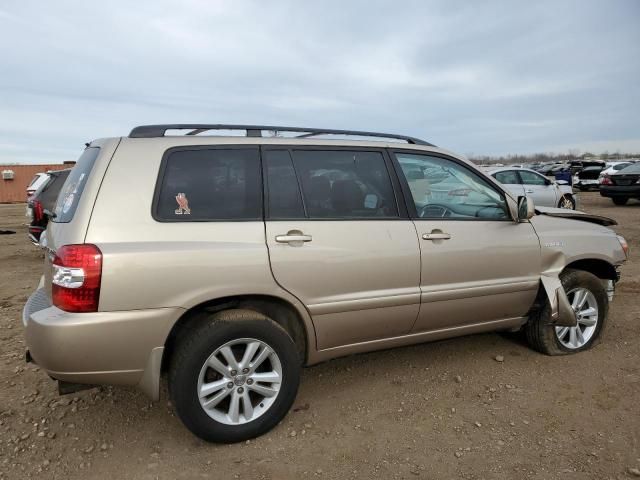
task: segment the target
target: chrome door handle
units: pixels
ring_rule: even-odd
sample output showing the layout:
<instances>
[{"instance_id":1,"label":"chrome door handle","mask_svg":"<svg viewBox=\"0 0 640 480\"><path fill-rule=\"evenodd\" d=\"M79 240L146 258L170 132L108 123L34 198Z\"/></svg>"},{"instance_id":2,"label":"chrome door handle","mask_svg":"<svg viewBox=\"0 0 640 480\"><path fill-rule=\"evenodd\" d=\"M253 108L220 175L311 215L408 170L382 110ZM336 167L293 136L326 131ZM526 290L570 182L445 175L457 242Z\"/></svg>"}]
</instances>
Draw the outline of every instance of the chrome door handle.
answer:
<instances>
[{"instance_id":1,"label":"chrome door handle","mask_svg":"<svg viewBox=\"0 0 640 480\"><path fill-rule=\"evenodd\" d=\"M534 193L534 191L532 190L526 190L525 193Z\"/></svg>"},{"instance_id":2,"label":"chrome door handle","mask_svg":"<svg viewBox=\"0 0 640 480\"><path fill-rule=\"evenodd\" d=\"M290 231L283 235L277 235L274 240L279 243L305 242L309 242L313 240L311 235L306 235L299 231Z\"/></svg>"},{"instance_id":3,"label":"chrome door handle","mask_svg":"<svg viewBox=\"0 0 640 480\"><path fill-rule=\"evenodd\" d=\"M447 240L451 238L451 235L447 233L441 232L434 232L427 234L423 234L422 237L425 240Z\"/></svg>"}]
</instances>

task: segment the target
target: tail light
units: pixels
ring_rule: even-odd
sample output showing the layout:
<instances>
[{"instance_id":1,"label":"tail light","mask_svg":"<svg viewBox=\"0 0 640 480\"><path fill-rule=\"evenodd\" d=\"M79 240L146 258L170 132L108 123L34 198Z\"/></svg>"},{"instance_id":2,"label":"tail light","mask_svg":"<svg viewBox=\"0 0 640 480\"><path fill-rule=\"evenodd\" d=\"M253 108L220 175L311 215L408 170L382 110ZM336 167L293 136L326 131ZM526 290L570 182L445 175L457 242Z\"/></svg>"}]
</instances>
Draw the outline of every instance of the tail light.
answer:
<instances>
[{"instance_id":1,"label":"tail light","mask_svg":"<svg viewBox=\"0 0 640 480\"><path fill-rule=\"evenodd\" d=\"M604 175L601 179L600 182L601 185L613 185L613 183L609 176L608 175Z\"/></svg>"},{"instance_id":2,"label":"tail light","mask_svg":"<svg viewBox=\"0 0 640 480\"><path fill-rule=\"evenodd\" d=\"M44 217L43 207L41 202L39 200L35 200L33 203L32 209L33 213L33 220L37 222L41 221Z\"/></svg>"},{"instance_id":3,"label":"tail light","mask_svg":"<svg viewBox=\"0 0 640 480\"><path fill-rule=\"evenodd\" d=\"M66 245L59 248L52 263L53 268L52 285L52 300L54 305L63 310L70 312L96 312L98 308L101 280L102 260L102 254L96 245L89 244L79 244L77 245Z\"/></svg>"}]
</instances>

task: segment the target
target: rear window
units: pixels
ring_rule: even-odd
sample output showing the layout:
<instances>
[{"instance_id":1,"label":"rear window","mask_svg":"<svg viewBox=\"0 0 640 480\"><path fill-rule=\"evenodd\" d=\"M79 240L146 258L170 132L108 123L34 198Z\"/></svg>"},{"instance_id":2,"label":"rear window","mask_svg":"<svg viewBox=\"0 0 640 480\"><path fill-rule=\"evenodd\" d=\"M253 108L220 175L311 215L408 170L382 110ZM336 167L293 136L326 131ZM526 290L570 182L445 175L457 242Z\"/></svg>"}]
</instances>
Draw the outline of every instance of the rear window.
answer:
<instances>
[{"instance_id":1,"label":"rear window","mask_svg":"<svg viewBox=\"0 0 640 480\"><path fill-rule=\"evenodd\" d=\"M29 187L31 186L40 178L41 174L36 174L30 182L28 186Z\"/></svg>"},{"instance_id":2,"label":"rear window","mask_svg":"<svg viewBox=\"0 0 640 480\"><path fill-rule=\"evenodd\" d=\"M262 220L262 195L259 152L257 148L223 148L219 149L203 148L184 150L170 150L163 160L153 211L154 218L159 221L181 222L188 221Z\"/></svg>"},{"instance_id":3,"label":"rear window","mask_svg":"<svg viewBox=\"0 0 640 480\"><path fill-rule=\"evenodd\" d=\"M623 174L629 174L640 173L640 162L627 166L619 171L618 173Z\"/></svg>"},{"instance_id":4,"label":"rear window","mask_svg":"<svg viewBox=\"0 0 640 480\"><path fill-rule=\"evenodd\" d=\"M90 147L85 149L74 167L67 178L58 197L54 212L55 214L54 222L59 223L66 223L72 220L76 210L85 186L96 159L101 149L97 147Z\"/></svg>"}]
</instances>

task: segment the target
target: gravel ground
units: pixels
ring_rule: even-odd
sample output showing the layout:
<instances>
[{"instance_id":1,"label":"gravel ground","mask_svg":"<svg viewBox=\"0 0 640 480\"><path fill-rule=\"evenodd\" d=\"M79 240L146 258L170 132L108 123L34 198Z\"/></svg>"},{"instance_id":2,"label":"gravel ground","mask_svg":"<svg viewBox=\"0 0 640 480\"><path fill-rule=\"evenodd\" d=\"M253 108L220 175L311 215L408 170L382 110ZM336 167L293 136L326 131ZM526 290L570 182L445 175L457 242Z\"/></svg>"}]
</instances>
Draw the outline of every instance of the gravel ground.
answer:
<instances>
[{"instance_id":1,"label":"gravel ground","mask_svg":"<svg viewBox=\"0 0 640 480\"><path fill-rule=\"evenodd\" d=\"M517 335L487 334L344 358L306 369L294 409L277 428L257 440L229 446L209 445L193 437L176 419L164 390L161 401L153 404L135 390L107 387L58 397L55 385L38 367L24 364L24 346L20 312L25 300L38 283L42 262L41 253L27 242L23 205L0 206L0 229L14 229L18 234L0 236L0 479L45 478L83 479L100 478L239 478L262 479L310 478L541 479L622 479L640 477L640 267L640 201L619 208L597 194L582 194L582 206L586 211L613 217L631 245L632 257L625 267L602 342L589 352L567 357L547 357L531 351Z\"/></svg>"}]
</instances>

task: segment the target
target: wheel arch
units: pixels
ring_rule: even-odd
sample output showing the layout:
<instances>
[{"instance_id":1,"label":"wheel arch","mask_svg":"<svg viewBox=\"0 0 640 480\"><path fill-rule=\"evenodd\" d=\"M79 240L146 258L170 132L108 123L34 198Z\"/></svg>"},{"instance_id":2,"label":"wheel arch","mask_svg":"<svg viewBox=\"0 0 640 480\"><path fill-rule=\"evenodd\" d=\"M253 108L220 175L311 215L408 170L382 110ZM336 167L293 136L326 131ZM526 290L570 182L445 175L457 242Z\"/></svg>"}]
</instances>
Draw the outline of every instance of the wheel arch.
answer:
<instances>
[{"instance_id":1,"label":"wheel arch","mask_svg":"<svg viewBox=\"0 0 640 480\"><path fill-rule=\"evenodd\" d=\"M592 258L587 258L585 259L575 260L565 266L564 270L569 269L582 270L591 273L601 279L606 280L613 280L615 281L619 278L615 266L605 260Z\"/></svg>"},{"instance_id":2,"label":"wheel arch","mask_svg":"<svg viewBox=\"0 0 640 480\"><path fill-rule=\"evenodd\" d=\"M276 296L256 294L258 295L243 295L222 297L201 303L189 309L175 322L166 339L162 359L162 371L166 371L175 348L181 336L189 330L189 326L194 322L201 321L201 315L196 315L203 312L214 313L234 309L244 309L253 310L270 318L283 327L292 338L297 347L301 363L306 363L308 358L310 346L315 344L314 333L297 308L288 301Z\"/></svg>"}]
</instances>

